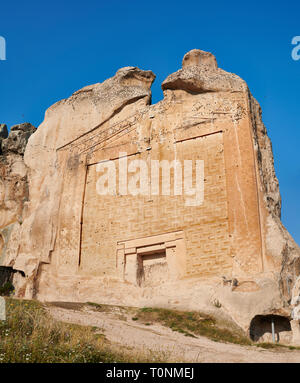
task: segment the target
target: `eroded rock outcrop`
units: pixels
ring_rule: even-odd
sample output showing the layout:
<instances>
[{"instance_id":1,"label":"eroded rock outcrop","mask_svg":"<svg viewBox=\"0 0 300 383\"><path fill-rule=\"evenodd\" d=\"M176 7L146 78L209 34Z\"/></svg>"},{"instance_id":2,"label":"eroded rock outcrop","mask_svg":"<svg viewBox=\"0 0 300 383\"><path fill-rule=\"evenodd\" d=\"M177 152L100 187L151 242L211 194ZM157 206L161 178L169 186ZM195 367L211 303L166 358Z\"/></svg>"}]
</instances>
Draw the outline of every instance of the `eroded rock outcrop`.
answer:
<instances>
[{"instance_id":1,"label":"eroded rock outcrop","mask_svg":"<svg viewBox=\"0 0 300 383\"><path fill-rule=\"evenodd\" d=\"M155 78L153 72L131 67L121 68L115 76L101 83L85 87L47 110L44 121L29 140L24 156L29 193L28 201L19 205L18 213L11 209L12 220L18 221L18 228L12 231L6 242L2 263L24 272L25 278L18 280L17 295L44 300L85 301L132 305L157 305L185 309L201 310L229 317L247 331L260 334L256 328L264 316L277 321L283 337L287 342L290 335L285 325L295 305L291 305L292 292L300 273L300 249L280 222L281 204L278 181L275 174L271 144L261 118L261 109L242 79L219 68L213 54L194 49L184 56L181 69L167 77L162 85L164 100L151 106L151 85ZM118 189L113 195L97 195L98 171L97 164L111 160L119 173L125 157L129 160L156 161L203 161L204 185L199 193L204 193L202 204L190 206L186 204L186 195L129 195ZM11 139L4 144L4 149L13 152ZM10 134L20 142L22 138L12 130ZM23 155L19 148L14 155Z\"/></svg>"},{"instance_id":2,"label":"eroded rock outcrop","mask_svg":"<svg viewBox=\"0 0 300 383\"><path fill-rule=\"evenodd\" d=\"M246 89L246 84L237 75L226 72L218 67L215 57L211 53L198 50L192 50L184 56L182 64L182 69L168 76L162 84L162 89L165 91L169 89L174 90L178 89L193 93L200 93L211 92L226 91L231 92L236 91L238 92Z\"/></svg>"},{"instance_id":3,"label":"eroded rock outcrop","mask_svg":"<svg viewBox=\"0 0 300 383\"><path fill-rule=\"evenodd\" d=\"M10 256L10 252L7 246L18 248L18 238L22 221L24 207L29 197L29 193L27 179L27 170L23 157L27 143L29 138L36 130L30 123L24 123L11 127L9 135L6 124L1 124L0 131L0 144L1 148L0 163L0 264L6 266L11 266L14 262Z\"/></svg>"},{"instance_id":4,"label":"eroded rock outcrop","mask_svg":"<svg viewBox=\"0 0 300 383\"><path fill-rule=\"evenodd\" d=\"M2 142L4 138L5 140L8 136L8 134L7 125L5 124L0 124L0 156L2 153Z\"/></svg>"}]
</instances>

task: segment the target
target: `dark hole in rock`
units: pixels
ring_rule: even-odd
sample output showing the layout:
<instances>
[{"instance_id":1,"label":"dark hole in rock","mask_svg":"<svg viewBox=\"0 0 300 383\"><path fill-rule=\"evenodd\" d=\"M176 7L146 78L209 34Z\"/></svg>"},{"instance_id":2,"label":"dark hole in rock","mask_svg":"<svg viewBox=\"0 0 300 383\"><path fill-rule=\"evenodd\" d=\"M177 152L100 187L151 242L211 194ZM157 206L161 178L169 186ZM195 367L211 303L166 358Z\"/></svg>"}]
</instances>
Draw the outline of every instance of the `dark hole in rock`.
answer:
<instances>
[{"instance_id":1,"label":"dark hole in rock","mask_svg":"<svg viewBox=\"0 0 300 383\"><path fill-rule=\"evenodd\" d=\"M3 287L6 283L11 282L12 282L13 272L13 271L12 267L10 267L0 266L0 287Z\"/></svg>"},{"instance_id":2,"label":"dark hole in rock","mask_svg":"<svg viewBox=\"0 0 300 383\"><path fill-rule=\"evenodd\" d=\"M25 277L25 273L23 271L15 270L11 267L5 266L0 266L0 296L3 295L7 295L14 290L13 281L13 276L15 273L19 273L24 277Z\"/></svg>"},{"instance_id":3,"label":"dark hole in rock","mask_svg":"<svg viewBox=\"0 0 300 383\"><path fill-rule=\"evenodd\" d=\"M250 336L251 340L256 341L272 341L272 321L274 322L275 336L275 341L278 342L286 337L286 332L291 332L291 327L289 318L283 316L277 315L268 315L258 315L253 318L250 324Z\"/></svg>"}]
</instances>

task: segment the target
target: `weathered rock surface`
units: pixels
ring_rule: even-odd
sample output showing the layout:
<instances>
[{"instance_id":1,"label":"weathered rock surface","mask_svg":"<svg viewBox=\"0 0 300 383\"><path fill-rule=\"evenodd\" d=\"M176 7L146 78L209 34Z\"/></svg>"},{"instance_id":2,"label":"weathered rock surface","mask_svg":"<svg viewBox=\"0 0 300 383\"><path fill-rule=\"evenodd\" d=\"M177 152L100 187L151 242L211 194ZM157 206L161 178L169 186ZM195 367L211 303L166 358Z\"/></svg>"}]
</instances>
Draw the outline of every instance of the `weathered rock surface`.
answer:
<instances>
[{"instance_id":1,"label":"weathered rock surface","mask_svg":"<svg viewBox=\"0 0 300 383\"><path fill-rule=\"evenodd\" d=\"M5 138L4 139L8 137L8 133L7 126L6 124L0 124L0 137L1 139Z\"/></svg>"},{"instance_id":2,"label":"weathered rock surface","mask_svg":"<svg viewBox=\"0 0 300 383\"><path fill-rule=\"evenodd\" d=\"M3 124L0 124L0 156L2 153L2 142L4 138L5 140L8 136L8 134L7 125Z\"/></svg>"},{"instance_id":3,"label":"weathered rock surface","mask_svg":"<svg viewBox=\"0 0 300 383\"><path fill-rule=\"evenodd\" d=\"M35 132L36 128L29 123L23 123L11 127L10 132L6 139L2 140L2 151L4 155L9 153L13 153L17 154L22 155L24 154L27 143L30 136Z\"/></svg>"},{"instance_id":4,"label":"weathered rock surface","mask_svg":"<svg viewBox=\"0 0 300 383\"><path fill-rule=\"evenodd\" d=\"M151 85L155 78L153 72L131 67L121 68L115 76L101 83L85 87L49 108L44 121L30 138L24 156L25 166L21 160L18 168L24 182L28 176L28 194L22 189L20 193L21 204L1 205L2 228L17 221L5 238L5 251L0 259L2 264L24 272L26 277L16 274L17 295L42 300L85 301L142 306L156 305L221 313L231 318L245 330L260 334L256 327L263 316L274 319L283 339L289 339L290 329L286 329L286 318L290 319L297 304L290 302L300 273L300 249L280 222L281 204L278 181L274 171L272 147L261 118L261 109L242 79L219 68L213 54L193 49L184 56L182 69L168 76L162 85L164 100L151 106ZM111 159L117 167L125 151L128 159L157 160L204 160L204 203L200 206L185 207L186 197L157 195L135 196L120 193L110 196L99 196L96 191L98 163ZM23 134L32 130L13 129L4 144L5 159L2 166L2 191L11 183L5 177L16 161L9 159L12 154L22 156Z\"/></svg>"},{"instance_id":5,"label":"weathered rock surface","mask_svg":"<svg viewBox=\"0 0 300 383\"><path fill-rule=\"evenodd\" d=\"M10 266L9 253L6 253L6 246L10 240L11 247L19 247L14 233L19 233L19 229L22 222L23 210L28 199L29 195L27 179L27 169L25 165L23 155L30 135L34 133L36 129L30 123L24 123L11 127L9 135L5 124L1 124L0 134L2 138L2 142L0 141L2 147L2 151L0 157L0 263Z\"/></svg>"},{"instance_id":6,"label":"weathered rock surface","mask_svg":"<svg viewBox=\"0 0 300 383\"><path fill-rule=\"evenodd\" d=\"M247 87L246 83L234 74L228 73L217 67L217 63L215 57L210 53L197 50L192 50L184 56L182 64L182 69L168 76L162 84L162 88L164 91L169 89L172 90L178 89L193 93L224 91L234 92L235 91L245 91Z\"/></svg>"}]
</instances>

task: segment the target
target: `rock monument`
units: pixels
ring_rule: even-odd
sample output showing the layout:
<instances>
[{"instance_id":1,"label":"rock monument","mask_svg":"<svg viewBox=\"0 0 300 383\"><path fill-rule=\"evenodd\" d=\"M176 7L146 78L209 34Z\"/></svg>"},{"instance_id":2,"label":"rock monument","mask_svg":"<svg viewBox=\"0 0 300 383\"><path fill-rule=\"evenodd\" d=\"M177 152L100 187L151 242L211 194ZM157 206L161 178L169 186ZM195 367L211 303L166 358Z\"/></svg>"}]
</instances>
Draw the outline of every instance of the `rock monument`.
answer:
<instances>
[{"instance_id":1,"label":"rock monument","mask_svg":"<svg viewBox=\"0 0 300 383\"><path fill-rule=\"evenodd\" d=\"M181 69L167 77L162 84L164 99L151 106L151 85L155 78L154 73L133 67L121 68L111 79L84 88L49 108L42 123L37 130L27 123L11 129L10 135L1 124L2 154L0 158L1 266L11 267L16 294L20 297L33 298L45 301L84 301L133 306L158 306L189 310L200 310L231 318L255 340L270 340L272 321L279 340L287 342L298 342L300 293L299 289L300 249L280 222L281 199L274 169L271 143L261 117L261 108L242 79L219 68L213 54L194 49L184 56ZM30 135L23 158L24 144Z\"/></svg>"}]
</instances>

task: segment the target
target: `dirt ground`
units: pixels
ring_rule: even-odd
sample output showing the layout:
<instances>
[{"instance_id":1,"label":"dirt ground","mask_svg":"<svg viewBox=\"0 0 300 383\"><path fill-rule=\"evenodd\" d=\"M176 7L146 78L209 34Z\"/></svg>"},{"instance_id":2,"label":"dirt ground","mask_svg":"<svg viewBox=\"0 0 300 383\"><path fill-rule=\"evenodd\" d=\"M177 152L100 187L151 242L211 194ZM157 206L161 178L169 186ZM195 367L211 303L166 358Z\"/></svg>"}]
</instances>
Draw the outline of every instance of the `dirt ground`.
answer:
<instances>
[{"instance_id":1,"label":"dirt ground","mask_svg":"<svg viewBox=\"0 0 300 383\"><path fill-rule=\"evenodd\" d=\"M200 336L196 338L188 337L183 334L174 331L159 324L145 325L132 320L130 315L125 316L115 312L100 312L86 306L74 309L59 307L50 304L49 311L53 318L57 320L81 325L98 327L100 332L104 334L109 341L114 344L145 352L159 353L169 361L188 362L206 362L210 363L221 362L243 362L270 363L275 362L296 363L300 363L300 350L278 349L267 350L259 347L251 346L244 346L235 344L216 342L204 337Z\"/></svg>"}]
</instances>

